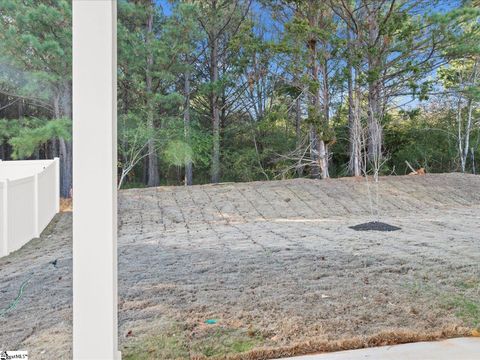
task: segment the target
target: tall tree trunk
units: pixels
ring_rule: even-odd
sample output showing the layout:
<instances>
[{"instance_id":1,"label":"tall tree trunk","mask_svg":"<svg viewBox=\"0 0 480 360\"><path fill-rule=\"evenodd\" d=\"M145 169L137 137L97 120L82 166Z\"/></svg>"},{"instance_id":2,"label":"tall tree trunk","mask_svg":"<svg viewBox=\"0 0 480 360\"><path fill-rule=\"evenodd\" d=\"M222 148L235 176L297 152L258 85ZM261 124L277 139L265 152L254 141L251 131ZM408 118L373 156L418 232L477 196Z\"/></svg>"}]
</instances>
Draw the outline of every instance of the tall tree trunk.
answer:
<instances>
[{"instance_id":1,"label":"tall tree trunk","mask_svg":"<svg viewBox=\"0 0 480 360\"><path fill-rule=\"evenodd\" d=\"M359 100L360 92L358 82L356 80L354 86L354 79L353 68L351 63L350 54L347 61L348 73L348 113L349 135L349 162L348 166L349 174L355 176L361 176L361 132ZM348 49L352 49L351 43L350 30L347 30ZM358 74L357 68L354 74Z\"/></svg>"},{"instance_id":2,"label":"tall tree trunk","mask_svg":"<svg viewBox=\"0 0 480 360\"><path fill-rule=\"evenodd\" d=\"M142 177L142 183L144 184L148 184L148 156L145 156L143 160ZM148 149L147 150L148 152Z\"/></svg>"},{"instance_id":3,"label":"tall tree trunk","mask_svg":"<svg viewBox=\"0 0 480 360\"><path fill-rule=\"evenodd\" d=\"M382 154L383 132L381 121L383 115L381 103L380 86L379 82L375 80L369 84L368 95L368 157L370 162L375 166L377 172L382 159Z\"/></svg>"},{"instance_id":4,"label":"tall tree trunk","mask_svg":"<svg viewBox=\"0 0 480 360\"><path fill-rule=\"evenodd\" d=\"M377 40L379 32L379 27L375 12L368 14L368 41L371 48L377 48L377 51L370 51L368 57L368 68L371 78L368 84L368 122L367 126L368 136L368 158L373 167L375 177L377 178L382 159L382 154L383 132L382 126L383 110L381 92L381 82L379 72L381 68L382 58L380 51L381 41Z\"/></svg>"},{"instance_id":5,"label":"tall tree trunk","mask_svg":"<svg viewBox=\"0 0 480 360\"><path fill-rule=\"evenodd\" d=\"M191 147L191 137L190 132L191 134L190 121L190 73L188 70L185 72L184 87L185 98L184 121L184 132L185 142ZM192 161L189 159L185 165L185 185L193 185L193 170Z\"/></svg>"},{"instance_id":6,"label":"tall tree trunk","mask_svg":"<svg viewBox=\"0 0 480 360\"><path fill-rule=\"evenodd\" d=\"M467 121L464 136L464 142L462 158L462 172L466 172L466 165L468 157L468 154L470 150L470 136L472 124L473 112L473 104L472 99L468 99L467 106Z\"/></svg>"},{"instance_id":7,"label":"tall tree trunk","mask_svg":"<svg viewBox=\"0 0 480 360\"><path fill-rule=\"evenodd\" d=\"M149 1L149 15L147 21L147 29L146 39L148 51L147 59L146 74L147 109L147 125L151 132L151 136L148 142L148 179L147 186L152 187L160 185L159 171L158 158L155 144L154 133L155 128L154 119L154 112L152 88L152 77L151 73L154 61L152 52L149 45L153 34L153 26L154 14L153 7L155 6L154 2Z\"/></svg>"},{"instance_id":8,"label":"tall tree trunk","mask_svg":"<svg viewBox=\"0 0 480 360\"><path fill-rule=\"evenodd\" d=\"M70 197L72 189L72 164L71 160L72 152L72 148L71 143L60 137L59 142L59 153L61 162L60 166L61 176L61 197Z\"/></svg>"},{"instance_id":9,"label":"tall tree trunk","mask_svg":"<svg viewBox=\"0 0 480 360\"><path fill-rule=\"evenodd\" d=\"M329 103L328 94L328 82L327 73L325 68L326 64L326 60L322 61L323 82L319 83L319 62L316 35L312 35L312 38L308 42L308 47L310 59L310 73L312 82L315 84L313 92L310 89L310 98L311 108L309 116L314 122L310 127L310 152L313 163L311 169L311 174L313 178L328 178L328 149L322 136L322 129L328 120ZM318 28L320 17L323 16L316 8L316 4L311 3L312 7L312 12L307 15L309 24L313 28ZM320 95L320 86L322 89L322 93L325 98L322 107Z\"/></svg>"},{"instance_id":10,"label":"tall tree trunk","mask_svg":"<svg viewBox=\"0 0 480 360\"><path fill-rule=\"evenodd\" d=\"M64 138L58 138L58 155L60 159L60 195L67 198L71 196L72 190L72 149L71 142L66 141ZM62 89L62 95L56 94L53 101L54 109L54 115L57 120L63 117L71 117L71 102L70 93L68 86L64 86Z\"/></svg>"},{"instance_id":11,"label":"tall tree trunk","mask_svg":"<svg viewBox=\"0 0 480 360\"><path fill-rule=\"evenodd\" d=\"M323 102L322 106L323 116L321 117L323 122L324 123L320 125L325 129L329 129L329 123L330 99L328 77L328 68L327 59L323 59L321 63L322 81L322 94ZM328 146L325 142L324 139L320 139L319 144L319 157L321 173L321 178L324 179L329 177Z\"/></svg>"},{"instance_id":12,"label":"tall tree trunk","mask_svg":"<svg viewBox=\"0 0 480 360\"><path fill-rule=\"evenodd\" d=\"M298 95L295 101L295 106L296 110L295 115L295 119L296 141L296 146L299 150L302 143L301 122L302 122L301 95ZM296 170L297 174L299 177L303 176L303 166L300 165Z\"/></svg>"},{"instance_id":13,"label":"tall tree trunk","mask_svg":"<svg viewBox=\"0 0 480 360\"><path fill-rule=\"evenodd\" d=\"M312 178L317 179L321 178L320 177L320 168L318 164L318 140L317 133L316 129L314 125L310 125L310 133L309 131L310 139L310 154L312 162L311 169L311 174Z\"/></svg>"},{"instance_id":14,"label":"tall tree trunk","mask_svg":"<svg viewBox=\"0 0 480 360\"><path fill-rule=\"evenodd\" d=\"M471 147L470 150L472 166L472 174L476 175L476 171L475 156L475 152L474 147Z\"/></svg>"},{"instance_id":15,"label":"tall tree trunk","mask_svg":"<svg viewBox=\"0 0 480 360\"><path fill-rule=\"evenodd\" d=\"M465 172L466 168L466 163L468 158L468 154L470 150L470 135L472 127L473 113L473 103L472 98L469 98L467 105L467 120L464 138L463 156L462 163L462 172ZM471 83L476 85L477 73L477 61L474 62L473 68L472 79Z\"/></svg>"},{"instance_id":16,"label":"tall tree trunk","mask_svg":"<svg viewBox=\"0 0 480 360\"><path fill-rule=\"evenodd\" d=\"M318 130L320 127L320 95L318 87L314 85L314 92L310 91L309 98L310 96L310 106L309 117L314 122L310 126L310 153L312 162L311 171L311 176L316 179L321 178L321 157L320 151L323 146L320 144L321 140L318 135ZM310 63L310 73L313 84L319 84L317 53L317 41L313 39L309 41Z\"/></svg>"},{"instance_id":17,"label":"tall tree trunk","mask_svg":"<svg viewBox=\"0 0 480 360\"><path fill-rule=\"evenodd\" d=\"M356 68L355 73L354 93L353 126L353 140L355 145L354 160L354 170L355 176L360 176L362 172L362 168L366 166L364 158L361 151L364 151L364 130L361 121L361 98L362 94L358 78L358 75L360 70Z\"/></svg>"},{"instance_id":18,"label":"tall tree trunk","mask_svg":"<svg viewBox=\"0 0 480 360\"><path fill-rule=\"evenodd\" d=\"M19 100L17 104L18 114L18 119L22 119L24 116L24 102L25 101L21 100L20 101Z\"/></svg>"},{"instance_id":19,"label":"tall tree trunk","mask_svg":"<svg viewBox=\"0 0 480 360\"><path fill-rule=\"evenodd\" d=\"M72 142L65 139L59 139L65 144L61 145L64 146L64 183L63 187L62 192L68 196L71 196L73 181L72 173L73 169L73 163ZM72 119L72 86L71 81L65 81L63 85L63 90L61 100L62 117L69 119Z\"/></svg>"},{"instance_id":20,"label":"tall tree trunk","mask_svg":"<svg viewBox=\"0 0 480 360\"><path fill-rule=\"evenodd\" d=\"M50 142L50 146L51 156L52 158L57 157L59 157L59 147L58 140L56 139L52 139Z\"/></svg>"},{"instance_id":21,"label":"tall tree trunk","mask_svg":"<svg viewBox=\"0 0 480 360\"><path fill-rule=\"evenodd\" d=\"M460 158L461 166L461 170L463 174L465 171L465 164L463 154L462 128L463 127L462 123L462 98L461 94L458 94L457 107L456 117L457 123L457 137L458 153Z\"/></svg>"},{"instance_id":22,"label":"tall tree trunk","mask_svg":"<svg viewBox=\"0 0 480 360\"><path fill-rule=\"evenodd\" d=\"M220 111L218 101L218 96L216 88L219 79L218 62L218 38L216 34L214 34L211 44L210 70L211 81L214 85L211 94L212 129L213 139L212 167L211 170L211 183L217 183L220 181Z\"/></svg>"},{"instance_id":23,"label":"tall tree trunk","mask_svg":"<svg viewBox=\"0 0 480 360\"><path fill-rule=\"evenodd\" d=\"M316 179L320 178L319 154L318 149L319 149L317 128L319 127L318 120L319 122L319 113L320 101L318 88L314 85L314 93L310 89L309 94L310 102L309 117L311 121L309 132L310 140L310 154L312 163L311 168L311 176ZM309 41L310 69L310 73L312 80L315 84L318 84L318 75L317 52L316 40L313 39ZM310 19L312 25L312 21L316 21Z\"/></svg>"},{"instance_id":24,"label":"tall tree trunk","mask_svg":"<svg viewBox=\"0 0 480 360\"><path fill-rule=\"evenodd\" d=\"M348 171L349 175L358 176L356 169L355 144L356 146L354 127L354 109L353 86L353 74L352 67L349 60L347 65L348 69L348 78L347 82L348 92L348 120L349 142L349 156ZM350 38L350 36L347 37Z\"/></svg>"}]
</instances>

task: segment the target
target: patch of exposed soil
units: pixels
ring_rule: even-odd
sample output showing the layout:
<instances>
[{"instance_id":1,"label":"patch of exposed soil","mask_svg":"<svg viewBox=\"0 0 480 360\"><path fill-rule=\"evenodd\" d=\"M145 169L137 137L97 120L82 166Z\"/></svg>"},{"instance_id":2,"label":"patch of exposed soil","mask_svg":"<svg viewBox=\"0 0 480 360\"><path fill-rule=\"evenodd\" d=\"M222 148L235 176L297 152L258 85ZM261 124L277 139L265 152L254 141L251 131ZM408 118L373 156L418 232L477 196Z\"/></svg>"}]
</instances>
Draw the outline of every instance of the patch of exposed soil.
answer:
<instances>
[{"instance_id":1,"label":"patch of exposed soil","mask_svg":"<svg viewBox=\"0 0 480 360\"><path fill-rule=\"evenodd\" d=\"M170 187L121 191L119 203L119 335L125 359L182 359L221 358L227 353L231 359L265 359L297 354L430 339L465 334L480 323L480 261L480 177L456 174L382 178L378 187L380 221L402 227L402 232L356 232L348 226L372 221L366 183L358 178L321 181L299 180L229 184L216 186ZM34 274L16 308L1 319L0 349L28 349L35 359L71 359L71 213L61 213L44 234L10 256L0 259L0 309L6 308L16 296L20 285L30 274Z\"/></svg>"},{"instance_id":2,"label":"patch of exposed soil","mask_svg":"<svg viewBox=\"0 0 480 360\"><path fill-rule=\"evenodd\" d=\"M72 200L71 198L61 198L60 201L60 212L71 212L73 207Z\"/></svg>"}]
</instances>

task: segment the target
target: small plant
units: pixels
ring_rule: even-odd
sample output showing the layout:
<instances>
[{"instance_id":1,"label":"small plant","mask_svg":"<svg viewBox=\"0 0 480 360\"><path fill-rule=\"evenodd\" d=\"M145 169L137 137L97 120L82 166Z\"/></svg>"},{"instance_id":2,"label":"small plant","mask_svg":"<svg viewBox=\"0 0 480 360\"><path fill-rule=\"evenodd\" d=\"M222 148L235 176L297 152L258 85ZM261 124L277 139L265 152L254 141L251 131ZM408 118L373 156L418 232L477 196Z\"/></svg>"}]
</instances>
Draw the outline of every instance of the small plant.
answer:
<instances>
[{"instance_id":1,"label":"small plant","mask_svg":"<svg viewBox=\"0 0 480 360\"><path fill-rule=\"evenodd\" d=\"M167 163L173 166L182 167L189 163L193 163L193 151L191 147L186 143L179 140L175 140L168 143L164 152L165 160Z\"/></svg>"}]
</instances>

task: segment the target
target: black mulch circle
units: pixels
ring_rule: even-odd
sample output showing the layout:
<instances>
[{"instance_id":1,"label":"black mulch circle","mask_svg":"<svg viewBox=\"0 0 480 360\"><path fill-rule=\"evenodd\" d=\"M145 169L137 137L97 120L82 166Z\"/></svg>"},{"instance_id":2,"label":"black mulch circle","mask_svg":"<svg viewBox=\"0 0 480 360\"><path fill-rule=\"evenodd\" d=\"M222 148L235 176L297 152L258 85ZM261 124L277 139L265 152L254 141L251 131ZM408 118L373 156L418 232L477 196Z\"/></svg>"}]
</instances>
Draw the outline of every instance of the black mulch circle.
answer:
<instances>
[{"instance_id":1,"label":"black mulch circle","mask_svg":"<svg viewBox=\"0 0 480 360\"><path fill-rule=\"evenodd\" d=\"M387 232L392 231L401 230L401 228L396 226L390 225L382 222L372 221L374 222L370 222L364 223L348 227L350 228L357 231L385 231Z\"/></svg>"}]
</instances>

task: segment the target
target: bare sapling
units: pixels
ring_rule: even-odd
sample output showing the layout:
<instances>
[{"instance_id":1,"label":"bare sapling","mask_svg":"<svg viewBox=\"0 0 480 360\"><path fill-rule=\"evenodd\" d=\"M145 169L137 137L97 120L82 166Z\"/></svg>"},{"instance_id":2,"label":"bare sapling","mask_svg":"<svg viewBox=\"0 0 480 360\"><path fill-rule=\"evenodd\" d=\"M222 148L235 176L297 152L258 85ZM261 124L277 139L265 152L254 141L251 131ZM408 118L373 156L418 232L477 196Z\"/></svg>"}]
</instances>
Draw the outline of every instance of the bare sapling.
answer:
<instances>
[{"instance_id":1,"label":"bare sapling","mask_svg":"<svg viewBox=\"0 0 480 360\"><path fill-rule=\"evenodd\" d=\"M379 222L380 216L380 192L379 188L380 172L381 169L385 164L388 159L382 152L382 130L380 122L378 120L373 123L375 124L370 124L370 131L366 130L362 131L362 139L361 143L363 151L362 171L364 175L366 183L371 213L372 218L374 222ZM371 175L373 182L373 192L369 179L369 175ZM369 153L368 149L374 149ZM372 127L376 128L371 132ZM365 135L367 132L368 136Z\"/></svg>"}]
</instances>

